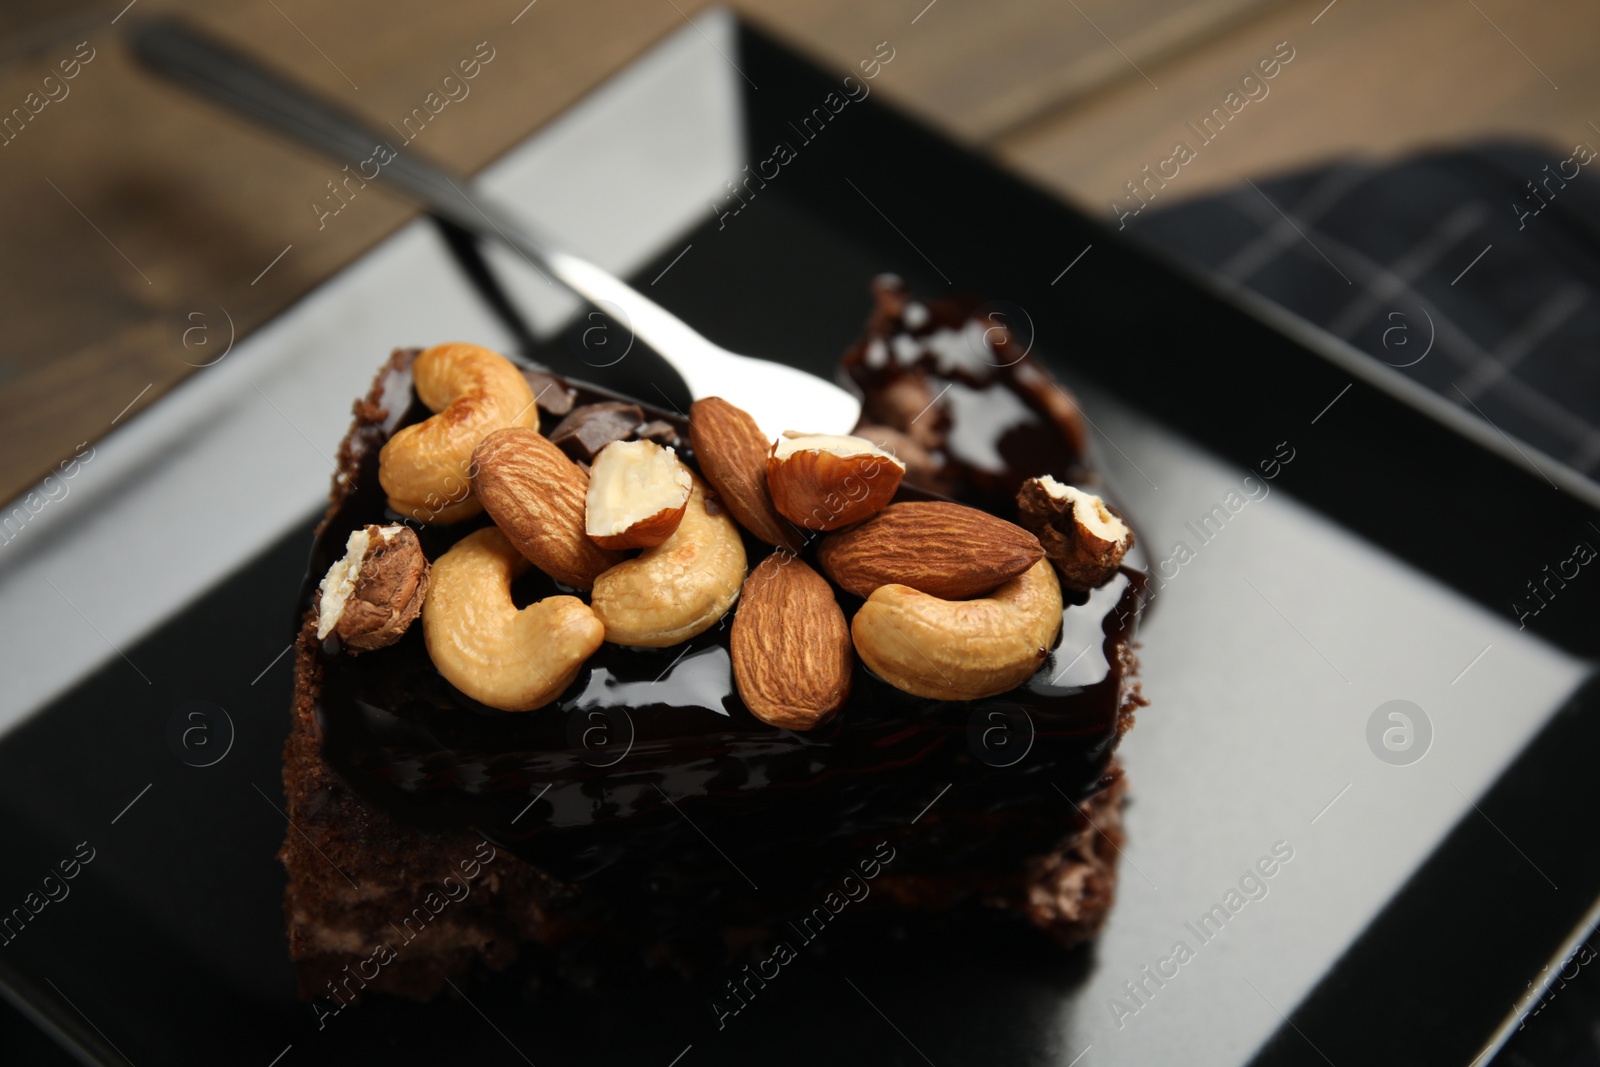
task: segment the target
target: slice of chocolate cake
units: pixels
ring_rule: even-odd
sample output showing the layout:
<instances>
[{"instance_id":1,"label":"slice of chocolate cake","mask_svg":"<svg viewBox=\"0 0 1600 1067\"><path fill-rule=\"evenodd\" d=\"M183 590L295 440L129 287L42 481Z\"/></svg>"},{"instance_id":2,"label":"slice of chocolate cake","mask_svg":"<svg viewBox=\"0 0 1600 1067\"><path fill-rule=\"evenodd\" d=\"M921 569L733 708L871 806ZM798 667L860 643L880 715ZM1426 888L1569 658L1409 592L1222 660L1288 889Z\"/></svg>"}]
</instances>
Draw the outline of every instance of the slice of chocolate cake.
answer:
<instances>
[{"instance_id":1,"label":"slice of chocolate cake","mask_svg":"<svg viewBox=\"0 0 1600 1067\"><path fill-rule=\"evenodd\" d=\"M833 901L842 876L872 887L857 910L1008 912L1066 946L1095 935L1114 898L1123 780L1112 753L1140 703L1132 646L1142 578L1128 529L1098 493L1075 403L1007 334L962 302L919 304L886 278L866 335L844 360L867 402L855 436L793 435L771 443L731 404L702 399L686 417L513 365L474 345L396 351L359 404L310 561L284 776L292 827L284 846L290 948L305 996L332 1012L374 990L425 999L478 965L500 970L523 951L570 952L596 946L696 973L762 954Z\"/></svg>"}]
</instances>

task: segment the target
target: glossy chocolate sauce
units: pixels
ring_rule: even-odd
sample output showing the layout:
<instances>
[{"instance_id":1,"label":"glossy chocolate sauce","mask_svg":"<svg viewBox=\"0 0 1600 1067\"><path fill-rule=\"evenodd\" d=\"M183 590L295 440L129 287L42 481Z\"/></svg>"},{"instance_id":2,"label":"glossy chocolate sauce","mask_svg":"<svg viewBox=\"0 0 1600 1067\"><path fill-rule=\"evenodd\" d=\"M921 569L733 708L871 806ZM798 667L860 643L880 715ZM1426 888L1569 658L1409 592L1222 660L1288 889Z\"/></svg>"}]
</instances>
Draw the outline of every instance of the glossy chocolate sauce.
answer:
<instances>
[{"instance_id":1,"label":"glossy chocolate sauce","mask_svg":"<svg viewBox=\"0 0 1600 1067\"><path fill-rule=\"evenodd\" d=\"M774 728L752 717L736 693L729 666L729 629L734 614L687 644L659 650L603 645L556 703L533 712L507 713L485 707L458 692L432 667L418 624L395 646L352 657L326 646L318 711L325 756L350 785L406 823L471 827L552 874L681 926L688 910L718 923L762 920L839 875L884 840L895 843L894 873L955 873L980 883L986 872L1015 872L1022 857L1048 852L1079 818L1056 789L1078 802L1101 787L1115 746L1129 680L1120 650L1132 640L1141 574L1132 561L1120 574L1064 609L1062 635L1031 680L1003 696L971 703L936 702L898 691L857 663L852 697L830 724L806 733ZM947 441L939 483L1009 519L1017 484L1035 473L1088 481L1080 440L1023 379L1045 374L1031 359L983 374L963 368L965 397L941 416ZM410 388L410 356L398 356L381 383L383 412L370 412L351 441L359 471L315 542L303 608L354 528L406 520L387 509L377 478L377 451L394 430L429 416ZM890 375L949 371L919 331L881 313L846 365L871 394ZM430 527L412 522L431 561L488 518ZM512 590L520 605L567 589L532 569ZM904 359L867 368L864 352L874 339L896 348ZM600 390L573 382L578 405L616 399ZM645 407L646 418L671 422L688 442L684 419ZM905 483L896 499L929 499L929 492ZM747 537L751 566L771 550ZM861 603L836 589L848 617Z\"/></svg>"}]
</instances>

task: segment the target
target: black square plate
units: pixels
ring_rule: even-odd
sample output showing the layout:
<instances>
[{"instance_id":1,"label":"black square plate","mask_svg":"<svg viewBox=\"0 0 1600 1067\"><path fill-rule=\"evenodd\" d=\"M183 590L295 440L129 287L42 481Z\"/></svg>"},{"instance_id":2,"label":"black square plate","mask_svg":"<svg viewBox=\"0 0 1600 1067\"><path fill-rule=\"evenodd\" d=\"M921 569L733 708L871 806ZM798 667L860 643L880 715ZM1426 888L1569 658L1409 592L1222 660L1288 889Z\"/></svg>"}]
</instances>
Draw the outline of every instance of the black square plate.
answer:
<instances>
[{"instance_id":1,"label":"black square plate","mask_svg":"<svg viewBox=\"0 0 1600 1067\"><path fill-rule=\"evenodd\" d=\"M1588 755L1600 749L1595 689L1580 686L1600 640L1587 574L1547 589L1548 607L1521 619L1512 607L1581 541L1599 542L1595 487L1528 458L1359 353L1143 248L862 94L864 70L847 82L725 14L701 19L720 44L689 64L726 64L726 114L682 115L684 123L722 123L750 166L704 192L705 209L683 234L636 259L635 283L723 344L827 372L864 320L871 276L892 269L926 295L952 287L989 296L1085 396L1102 451L1155 559L1171 567L1145 636L1147 709L1125 743L1134 799L1120 905L1100 945L1062 956L1001 927L887 937L854 928L816 944L744 1013L720 1029L707 1003L655 984L594 997L520 968L424 1007L383 998L324 1022L296 998L283 935L279 761L292 682L282 661L261 674L262 653L289 639L311 516L224 582L0 738L0 816L7 830L0 910L38 908L0 933L0 984L10 1000L91 1063L176 1064L722 1062L1140 1063L1465 1063L1477 1053L1600 893L1600 801ZM1175 972L1162 962L1174 940L1278 840L1299 851L1277 882ZM530 354L565 372L646 396L671 377L644 352L609 368L578 359L583 321L532 344ZM1366 724L1389 698L1431 711L1424 761L1383 757ZM613 137L649 134L615 97L568 117L556 155L588 150L573 122ZM1251 499L1219 535L1189 529L1234 484ZM192 767L172 731L215 730L216 761ZM486 302L454 329L474 338L508 332ZM684 64L654 63L618 75L671 89ZM396 239L366 258L418 254ZM687 29L662 48L700 47ZM447 243L431 240L425 254L448 262ZM395 335L394 346L442 339Z\"/></svg>"}]
</instances>

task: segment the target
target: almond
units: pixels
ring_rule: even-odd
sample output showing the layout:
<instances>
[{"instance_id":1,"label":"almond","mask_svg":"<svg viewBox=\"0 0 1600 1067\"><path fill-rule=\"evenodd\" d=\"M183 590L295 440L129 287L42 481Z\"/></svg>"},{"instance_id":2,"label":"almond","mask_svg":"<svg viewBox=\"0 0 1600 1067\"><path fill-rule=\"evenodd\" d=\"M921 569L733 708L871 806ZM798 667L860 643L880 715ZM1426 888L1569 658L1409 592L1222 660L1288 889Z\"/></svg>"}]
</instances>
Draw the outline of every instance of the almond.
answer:
<instances>
[{"instance_id":1,"label":"almond","mask_svg":"<svg viewBox=\"0 0 1600 1067\"><path fill-rule=\"evenodd\" d=\"M1037 536L1011 523L974 508L947 502L904 502L891 505L859 526L824 537L817 554L818 564L833 581L852 594L867 598L881 585L900 584L941 599L958 600L988 592L1027 571L1045 555Z\"/></svg>"},{"instance_id":2,"label":"almond","mask_svg":"<svg viewBox=\"0 0 1600 1067\"><path fill-rule=\"evenodd\" d=\"M597 576L625 558L621 553L604 550L593 543L585 532L585 515L589 476L537 430L510 427L490 434L475 449L471 465L473 490L487 512L521 554L547 575L568 586L589 590Z\"/></svg>"},{"instance_id":3,"label":"almond","mask_svg":"<svg viewBox=\"0 0 1600 1067\"><path fill-rule=\"evenodd\" d=\"M731 631L730 652L734 679L740 696L755 717L772 726L805 731L826 722L843 706L850 692L854 667L850 629L827 581L796 556L780 551L767 556L746 579Z\"/></svg>"},{"instance_id":4,"label":"almond","mask_svg":"<svg viewBox=\"0 0 1600 1067\"><path fill-rule=\"evenodd\" d=\"M719 397L709 397L696 401L690 409L691 440L701 471L738 523L755 537L771 545L797 553L804 547L803 535L777 512L769 494L767 479L767 458L770 444L749 414Z\"/></svg>"},{"instance_id":5,"label":"almond","mask_svg":"<svg viewBox=\"0 0 1600 1067\"><path fill-rule=\"evenodd\" d=\"M620 550L653 547L667 540L677 529L685 513L692 486L690 472L677 460L674 450L649 440L611 442L600 451L590 472L586 500L586 533L601 548Z\"/></svg>"},{"instance_id":6,"label":"almond","mask_svg":"<svg viewBox=\"0 0 1600 1067\"><path fill-rule=\"evenodd\" d=\"M768 489L775 508L785 517L809 530L832 531L862 520L883 509L892 499L906 470L905 463L862 437L825 434L799 434L789 430L772 447L767 462Z\"/></svg>"}]
</instances>

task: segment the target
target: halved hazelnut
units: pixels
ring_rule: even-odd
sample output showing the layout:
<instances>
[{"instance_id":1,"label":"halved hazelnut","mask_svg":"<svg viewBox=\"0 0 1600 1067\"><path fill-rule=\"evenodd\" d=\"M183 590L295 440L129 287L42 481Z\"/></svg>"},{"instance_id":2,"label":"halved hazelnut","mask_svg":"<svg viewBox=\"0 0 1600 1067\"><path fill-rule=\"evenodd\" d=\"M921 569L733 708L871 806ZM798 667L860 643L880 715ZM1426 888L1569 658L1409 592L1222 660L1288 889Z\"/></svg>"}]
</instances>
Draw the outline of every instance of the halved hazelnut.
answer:
<instances>
[{"instance_id":1,"label":"halved hazelnut","mask_svg":"<svg viewBox=\"0 0 1600 1067\"><path fill-rule=\"evenodd\" d=\"M398 641L420 612L428 589L428 564L416 534L410 527L367 525L350 533L345 556L334 562L319 585L317 638L322 641L334 634L351 653L380 649Z\"/></svg>"},{"instance_id":2,"label":"halved hazelnut","mask_svg":"<svg viewBox=\"0 0 1600 1067\"><path fill-rule=\"evenodd\" d=\"M648 440L612 442L598 453L590 473L586 502L586 533L599 547L616 550L653 547L666 541L677 529L685 511L693 485L688 469L679 462L673 449Z\"/></svg>"},{"instance_id":3,"label":"halved hazelnut","mask_svg":"<svg viewBox=\"0 0 1600 1067\"><path fill-rule=\"evenodd\" d=\"M1124 556L1134 543L1134 534L1119 515L1099 497L1046 475L1025 481L1018 495L1021 525L1036 535L1060 574L1064 587L1085 592L1104 583L1116 572Z\"/></svg>"},{"instance_id":4,"label":"halved hazelnut","mask_svg":"<svg viewBox=\"0 0 1600 1067\"><path fill-rule=\"evenodd\" d=\"M747 558L740 530L730 515L712 507L705 483L693 477L689 504L675 533L660 544L610 568L595 580L590 605L604 626L604 638L612 644L662 648L680 644L715 626L738 599L747 569Z\"/></svg>"},{"instance_id":5,"label":"halved hazelnut","mask_svg":"<svg viewBox=\"0 0 1600 1067\"><path fill-rule=\"evenodd\" d=\"M889 504L905 472L906 463L864 438L850 435L804 434L788 431L771 446L767 466L767 484L773 503L780 514L807 530L833 531L869 517Z\"/></svg>"},{"instance_id":6,"label":"halved hazelnut","mask_svg":"<svg viewBox=\"0 0 1600 1067\"><path fill-rule=\"evenodd\" d=\"M927 449L911 436L888 426L874 423L862 423L857 425L854 435L869 440L904 463L906 467L906 477L912 485L942 491L936 482L941 473L942 463Z\"/></svg>"}]
</instances>

